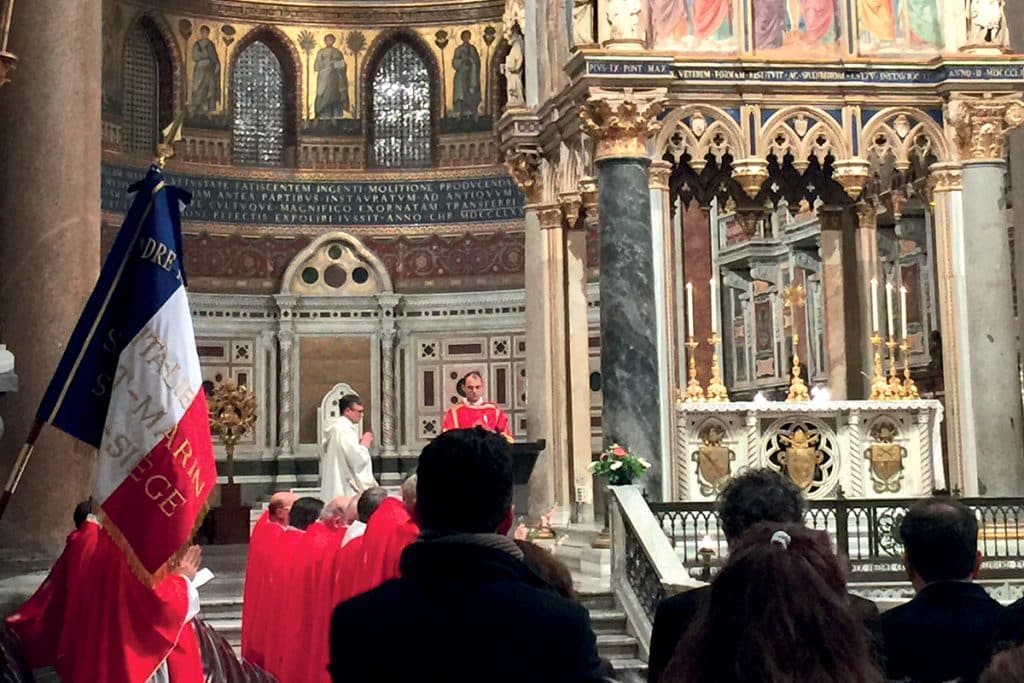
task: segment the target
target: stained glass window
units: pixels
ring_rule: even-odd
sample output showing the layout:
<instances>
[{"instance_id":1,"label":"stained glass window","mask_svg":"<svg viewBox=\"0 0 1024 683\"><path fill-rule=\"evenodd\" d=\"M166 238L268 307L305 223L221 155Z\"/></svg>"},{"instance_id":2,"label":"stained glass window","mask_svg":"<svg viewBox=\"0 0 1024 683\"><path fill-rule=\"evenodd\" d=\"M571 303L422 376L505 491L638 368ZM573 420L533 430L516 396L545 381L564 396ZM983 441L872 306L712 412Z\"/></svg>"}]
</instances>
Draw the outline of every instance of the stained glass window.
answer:
<instances>
[{"instance_id":1,"label":"stained glass window","mask_svg":"<svg viewBox=\"0 0 1024 683\"><path fill-rule=\"evenodd\" d=\"M122 83L123 115L122 144L125 151L153 153L157 142L158 124L159 81L157 61L153 46L145 30L139 23L135 23L126 40L123 56Z\"/></svg>"},{"instance_id":2,"label":"stained glass window","mask_svg":"<svg viewBox=\"0 0 1024 683\"><path fill-rule=\"evenodd\" d=\"M235 163L249 165L281 165L283 159L284 137L284 79L281 65L273 51L263 42L255 41L239 55L232 78L232 84L235 95L233 129L233 150Z\"/></svg>"},{"instance_id":3,"label":"stained glass window","mask_svg":"<svg viewBox=\"0 0 1024 683\"><path fill-rule=\"evenodd\" d=\"M373 130L371 165L381 167L424 167L432 165L431 103L429 71L422 57L407 43L398 42L383 55L374 74L372 86Z\"/></svg>"}]
</instances>

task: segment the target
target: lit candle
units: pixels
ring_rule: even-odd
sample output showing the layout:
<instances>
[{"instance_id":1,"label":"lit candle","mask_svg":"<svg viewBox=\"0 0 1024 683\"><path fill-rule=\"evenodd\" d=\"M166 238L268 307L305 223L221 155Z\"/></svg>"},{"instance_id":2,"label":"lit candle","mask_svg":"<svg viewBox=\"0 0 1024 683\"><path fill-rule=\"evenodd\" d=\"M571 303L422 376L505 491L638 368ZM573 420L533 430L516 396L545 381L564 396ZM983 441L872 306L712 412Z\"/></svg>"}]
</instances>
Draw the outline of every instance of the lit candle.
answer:
<instances>
[{"instance_id":1,"label":"lit candle","mask_svg":"<svg viewBox=\"0 0 1024 683\"><path fill-rule=\"evenodd\" d=\"M711 309L711 330L713 336L718 333L718 320L719 310L717 296L717 286L716 281L713 277L710 281Z\"/></svg>"},{"instance_id":2,"label":"lit candle","mask_svg":"<svg viewBox=\"0 0 1024 683\"><path fill-rule=\"evenodd\" d=\"M871 278L871 302L872 310L873 330L874 334L879 332L878 292L878 280L875 278Z\"/></svg>"},{"instance_id":3,"label":"lit candle","mask_svg":"<svg viewBox=\"0 0 1024 683\"><path fill-rule=\"evenodd\" d=\"M887 318L888 337L891 341L894 337L894 309L893 296L894 288L891 283L886 283L886 290Z\"/></svg>"},{"instance_id":4,"label":"lit candle","mask_svg":"<svg viewBox=\"0 0 1024 683\"><path fill-rule=\"evenodd\" d=\"M900 286L901 304L901 325L902 339L906 341L908 334L907 309L907 297L908 291L905 286Z\"/></svg>"},{"instance_id":5,"label":"lit candle","mask_svg":"<svg viewBox=\"0 0 1024 683\"><path fill-rule=\"evenodd\" d=\"M687 312L688 334L690 338L694 338L693 288L692 282L687 282L686 286L687 300Z\"/></svg>"}]
</instances>

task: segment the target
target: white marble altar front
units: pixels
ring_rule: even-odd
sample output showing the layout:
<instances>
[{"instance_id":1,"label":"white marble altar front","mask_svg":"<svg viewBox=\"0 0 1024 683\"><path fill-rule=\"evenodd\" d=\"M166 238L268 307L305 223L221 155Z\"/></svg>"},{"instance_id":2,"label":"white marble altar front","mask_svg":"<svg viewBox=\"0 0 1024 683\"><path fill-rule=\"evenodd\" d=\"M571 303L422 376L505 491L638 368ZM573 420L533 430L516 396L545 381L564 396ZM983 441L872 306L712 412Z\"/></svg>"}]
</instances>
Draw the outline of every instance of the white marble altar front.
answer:
<instances>
[{"instance_id":1,"label":"white marble altar front","mask_svg":"<svg viewBox=\"0 0 1024 683\"><path fill-rule=\"evenodd\" d=\"M902 498L930 494L933 490L945 488L941 440L942 405L934 399L892 402L871 401L691 403L676 403L672 466L673 500L711 500L728 477L745 468L768 467L781 471L802 487L810 499L833 498L841 493L848 498Z\"/></svg>"}]
</instances>

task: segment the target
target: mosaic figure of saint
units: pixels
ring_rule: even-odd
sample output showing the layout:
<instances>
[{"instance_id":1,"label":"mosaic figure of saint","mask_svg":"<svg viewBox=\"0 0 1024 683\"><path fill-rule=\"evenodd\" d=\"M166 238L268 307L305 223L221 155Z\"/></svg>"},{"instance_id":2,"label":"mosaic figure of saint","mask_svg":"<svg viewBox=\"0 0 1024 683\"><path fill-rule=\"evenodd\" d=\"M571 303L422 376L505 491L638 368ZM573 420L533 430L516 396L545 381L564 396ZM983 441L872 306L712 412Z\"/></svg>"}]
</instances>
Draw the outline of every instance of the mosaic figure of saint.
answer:
<instances>
[{"instance_id":1,"label":"mosaic figure of saint","mask_svg":"<svg viewBox=\"0 0 1024 683\"><path fill-rule=\"evenodd\" d=\"M755 49L763 50L781 48L783 43L787 11L785 0L755 0L753 5L754 13L754 25L753 42Z\"/></svg>"},{"instance_id":2,"label":"mosaic figure of saint","mask_svg":"<svg viewBox=\"0 0 1024 683\"><path fill-rule=\"evenodd\" d=\"M453 98L453 109L456 117L476 117L481 100L480 73L480 56L476 47L470 42L472 33L468 30L464 30L460 35L462 42L455 50L452 62L454 73Z\"/></svg>"},{"instance_id":3,"label":"mosaic figure of saint","mask_svg":"<svg viewBox=\"0 0 1024 683\"><path fill-rule=\"evenodd\" d=\"M858 4L860 27L861 33L868 33L875 42L883 41L890 42L895 39L895 21L893 4L891 0L859 0Z\"/></svg>"},{"instance_id":4,"label":"mosaic figure of saint","mask_svg":"<svg viewBox=\"0 0 1024 683\"><path fill-rule=\"evenodd\" d=\"M191 107L193 114L208 114L216 110L220 100L221 64L215 44L209 37L210 33L210 27L205 25L200 28L200 37L192 46L193 71Z\"/></svg>"},{"instance_id":5,"label":"mosaic figure of saint","mask_svg":"<svg viewBox=\"0 0 1024 683\"><path fill-rule=\"evenodd\" d=\"M349 101L347 71L347 64L341 51L335 47L335 36L329 34L324 38L325 46L317 54L314 65L317 76L317 89L314 110L316 119L340 119L349 108Z\"/></svg>"}]
</instances>

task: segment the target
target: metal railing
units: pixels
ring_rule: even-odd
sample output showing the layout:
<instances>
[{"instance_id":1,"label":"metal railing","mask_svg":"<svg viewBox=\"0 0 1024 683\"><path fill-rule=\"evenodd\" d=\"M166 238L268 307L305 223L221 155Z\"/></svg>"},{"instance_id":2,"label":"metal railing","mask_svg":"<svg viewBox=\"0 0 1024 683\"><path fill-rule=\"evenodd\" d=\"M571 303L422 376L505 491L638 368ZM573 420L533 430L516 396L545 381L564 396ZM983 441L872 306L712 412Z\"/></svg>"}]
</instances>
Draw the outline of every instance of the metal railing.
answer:
<instances>
[{"instance_id":1,"label":"metal railing","mask_svg":"<svg viewBox=\"0 0 1024 683\"><path fill-rule=\"evenodd\" d=\"M855 581L890 581L905 579L901 558L903 547L899 535L899 526L908 508L920 499L879 499L863 500L840 498L810 501L805 523L810 527L828 532L838 553L849 558ZM995 579L1019 577L1024 569L1024 498L960 498L961 502L974 510L979 523L979 548L984 556L981 577ZM684 566L691 571L707 565L707 555L702 556L698 548L710 538L715 564L720 564L726 553L726 540L711 502L650 503L650 509Z\"/></svg>"}]
</instances>

